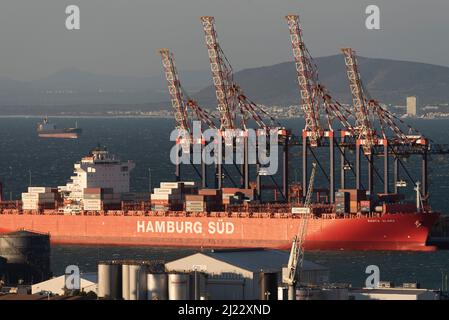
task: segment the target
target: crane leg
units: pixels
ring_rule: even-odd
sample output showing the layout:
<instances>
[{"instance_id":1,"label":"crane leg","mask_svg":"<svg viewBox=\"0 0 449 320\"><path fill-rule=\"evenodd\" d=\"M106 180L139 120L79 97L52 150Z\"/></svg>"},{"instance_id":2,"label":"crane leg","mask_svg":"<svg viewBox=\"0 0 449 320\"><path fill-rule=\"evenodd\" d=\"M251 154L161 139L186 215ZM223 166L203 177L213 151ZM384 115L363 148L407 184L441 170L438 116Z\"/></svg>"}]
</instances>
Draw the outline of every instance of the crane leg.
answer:
<instances>
[{"instance_id":1,"label":"crane leg","mask_svg":"<svg viewBox=\"0 0 449 320\"><path fill-rule=\"evenodd\" d=\"M388 150L388 146L386 143L384 146L384 193L388 194L389 192L389 161Z\"/></svg>"},{"instance_id":2,"label":"crane leg","mask_svg":"<svg viewBox=\"0 0 449 320\"><path fill-rule=\"evenodd\" d=\"M368 190L371 196L372 193L373 195L373 176L374 166L373 159L373 155L372 153L368 155Z\"/></svg>"},{"instance_id":3,"label":"crane leg","mask_svg":"<svg viewBox=\"0 0 449 320\"><path fill-rule=\"evenodd\" d=\"M329 146L330 148L329 153L330 157L329 162L330 160L329 177L329 201L330 203L334 203L335 182L334 181L335 169L334 148L334 143L333 132L331 132L331 136L329 138Z\"/></svg>"},{"instance_id":4,"label":"crane leg","mask_svg":"<svg viewBox=\"0 0 449 320\"><path fill-rule=\"evenodd\" d=\"M357 141L356 146L356 189L360 189L361 185L361 159L360 155L361 155L360 145Z\"/></svg>"},{"instance_id":5,"label":"crane leg","mask_svg":"<svg viewBox=\"0 0 449 320\"><path fill-rule=\"evenodd\" d=\"M346 187L346 173L345 169L346 155L346 148L343 146L341 147L340 162L340 166L341 184L341 189L345 189ZM344 144L345 140L345 137L343 136L342 135L341 140L342 144Z\"/></svg>"},{"instance_id":6,"label":"crane leg","mask_svg":"<svg viewBox=\"0 0 449 320\"><path fill-rule=\"evenodd\" d=\"M305 194L307 191L307 178L308 174L307 161L307 137L304 132L303 136L302 147L302 169L303 171L302 176L302 180L303 196L305 196Z\"/></svg>"},{"instance_id":7,"label":"crane leg","mask_svg":"<svg viewBox=\"0 0 449 320\"><path fill-rule=\"evenodd\" d=\"M289 158L288 160L289 155L288 154L289 150L288 145L288 141L286 141L283 147L283 192L286 203L287 202L289 198L289 181L288 183L289 175Z\"/></svg>"},{"instance_id":8,"label":"crane leg","mask_svg":"<svg viewBox=\"0 0 449 320\"><path fill-rule=\"evenodd\" d=\"M394 189L394 193L398 193L398 188L397 184L399 179L399 160L397 156L396 155L394 159L393 170L393 175Z\"/></svg>"}]
</instances>

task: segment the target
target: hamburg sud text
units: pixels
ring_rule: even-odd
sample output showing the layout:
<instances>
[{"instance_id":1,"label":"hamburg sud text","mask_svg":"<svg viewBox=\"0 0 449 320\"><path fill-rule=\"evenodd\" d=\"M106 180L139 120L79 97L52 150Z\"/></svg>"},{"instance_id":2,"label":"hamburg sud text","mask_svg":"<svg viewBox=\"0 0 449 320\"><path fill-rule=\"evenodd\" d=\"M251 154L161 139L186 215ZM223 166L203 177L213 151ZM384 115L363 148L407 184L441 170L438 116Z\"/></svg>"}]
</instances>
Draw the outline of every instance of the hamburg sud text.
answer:
<instances>
[{"instance_id":1,"label":"hamburg sud text","mask_svg":"<svg viewBox=\"0 0 449 320\"><path fill-rule=\"evenodd\" d=\"M210 221L206 223L199 221L173 221L169 220L143 221L139 220L141 221L137 221L137 233L168 233L191 234L201 234L205 233L212 234L233 234L235 230L234 223L217 220L218 221Z\"/></svg>"}]
</instances>

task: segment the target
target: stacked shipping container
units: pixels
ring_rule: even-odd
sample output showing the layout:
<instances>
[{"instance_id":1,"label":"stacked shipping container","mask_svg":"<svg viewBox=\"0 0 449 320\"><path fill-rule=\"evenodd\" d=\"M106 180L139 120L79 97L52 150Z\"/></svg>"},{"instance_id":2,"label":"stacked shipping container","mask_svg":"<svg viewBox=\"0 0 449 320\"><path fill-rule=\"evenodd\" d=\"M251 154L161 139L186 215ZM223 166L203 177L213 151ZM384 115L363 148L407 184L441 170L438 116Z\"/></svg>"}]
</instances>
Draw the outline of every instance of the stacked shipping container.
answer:
<instances>
[{"instance_id":1,"label":"stacked shipping container","mask_svg":"<svg viewBox=\"0 0 449 320\"><path fill-rule=\"evenodd\" d=\"M255 197L255 190L253 189L230 188L223 188L222 191L223 191L222 200L224 205L242 204L245 200L253 201Z\"/></svg>"},{"instance_id":2,"label":"stacked shipping container","mask_svg":"<svg viewBox=\"0 0 449 320\"><path fill-rule=\"evenodd\" d=\"M29 187L27 193L22 193L22 208L25 210L37 210L41 208L44 209L54 209L55 207L56 195L57 191L49 187Z\"/></svg>"},{"instance_id":3,"label":"stacked shipping container","mask_svg":"<svg viewBox=\"0 0 449 320\"><path fill-rule=\"evenodd\" d=\"M221 208L221 198L222 194L221 190L213 189L201 189L198 191L198 195L186 195L185 198L185 210L189 212L198 212L220 210Z\"/></svg>"},{"instance_id":4,"label":"stacked shipping container","mask_svg":"<svg viewBox=\"0 0 449 320\"><path fill-rule=\"evenodd\" d=\"M151 195L151 207L153 211L183 210L183 205L185 200L185 196L191 194L196 194L197 192L194 182L161 182L159 188L155 188L153 193Z\"/></svg>"},{"instance_id":5,"label":"stacked shipping container","mask_svg":"<svg viewBox=\"0 0 449 320\"><path fill-rule=\"evenodd\" d=\"M105 206L110 206L115 204L116 205L120 203L121 199L121 195L114 193L112 188L85 188L83 194L83 206L84 210L92 211L101 210L105 209Z\"/></svg>"}]
</instances>

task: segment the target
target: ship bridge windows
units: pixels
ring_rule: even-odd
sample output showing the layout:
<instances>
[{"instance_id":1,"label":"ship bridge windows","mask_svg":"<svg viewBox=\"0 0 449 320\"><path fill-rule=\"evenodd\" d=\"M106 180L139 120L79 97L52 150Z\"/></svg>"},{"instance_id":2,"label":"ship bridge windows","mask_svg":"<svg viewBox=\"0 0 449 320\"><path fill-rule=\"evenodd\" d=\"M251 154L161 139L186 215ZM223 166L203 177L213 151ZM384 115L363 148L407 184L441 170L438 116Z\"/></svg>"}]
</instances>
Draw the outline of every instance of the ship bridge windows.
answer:
<instances>
[{"instance_id":1,"label":"ship bridge windows","mask_svg":"<svg viewBox=\"0 0 449 320\"><path fill-rule=\"evenodd\" d=\"M122 172L127 172L128 170L128 166L122 166L121 169Z\"/></svg>"}]
</instances>

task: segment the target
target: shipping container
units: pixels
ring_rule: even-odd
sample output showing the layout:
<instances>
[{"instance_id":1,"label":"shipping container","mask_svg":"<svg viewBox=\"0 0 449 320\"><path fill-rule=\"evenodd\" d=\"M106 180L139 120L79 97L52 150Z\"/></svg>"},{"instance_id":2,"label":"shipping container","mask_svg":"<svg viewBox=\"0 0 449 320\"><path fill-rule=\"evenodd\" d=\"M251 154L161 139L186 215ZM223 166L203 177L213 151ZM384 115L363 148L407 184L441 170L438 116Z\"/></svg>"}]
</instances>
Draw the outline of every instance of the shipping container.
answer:
<instances>
[{"instance_id":1,"label":"shipping container","mask_svg":"<svg viewBox=\"0 0 449 320\"><path fill-rule=\"evenodd\" d=\"M378 194L378 199L380 202L393 203L403 201L405 198L406 197L402 194L397 194L392 193L388 194Z\"/></svg>"},{"instance_id":2,"label":"shipping container","mask_svg":"<svg viewBox=\"0 0 449 320\"><path fill-rule=\"evenodd\" d=\"M366 192L365 190L357 189L339 189L338 192L348 192L349 194L350 201L358 201L365 200L366 198Z\"/></svg>"},{"instance_id":3,"label":"shipping container","mask_svg":"<svg viewBox=\"0 0 449 320\"><path fill-rule=\"evenodd\" d=\"M168 201L173 200L182 200L182 199L181 195L177 195L163 194L152 194L151 197L151 201L156 200L164 200Z\"/></svg>"},{"instance_id":4,"label":"shipping container","mask_svg":"<svg viewBox=\"0 0 449 320\"><path fill-rule=\"evenodd\" d=\"M50 193L52 192L52 188L50 187L28 187L28 193Z\"/></svg>"},{"instance_id":5,"label":"shipping container","mask_svg":"<svg viewBox=\"0 0 449 320\"><path fill-rule=\"evenodd\" d=\"M156 194L160 195L167 194L179 194L181 193L181 189L172 188L174 189L168 188L154 188L153 193Z\"/></svg>"},{"instance_id":6,"label":"shipping container","mask_svg":"<svg viewBox=\"0 0 449 320\"><path fill-rule=\"evenodd\" d=\"M199 189L198 191L198 195L202 195L213 196L221 195L221 190L217 189Z\"/></svg>"},{"instance_id":7,"label":"shipping container","mask_svg":"<svg viewBox=\"0 0 449 320\"><path fill-rule=\"evenodd\" d=\"M196 206L194 205L200 206L204 206L205 204L205 202L201 201L186 201L186 205L189 206Z\"/></svg>"},{"instance_id":8,"label":"shipping container","mask_svg":"<svg viewBox=\"0 0 449 320\"><path fill-rule=\"evenodd\" d=\"M160 184L160 188L171 189L175 189L180 187L185 183L183 182L161 182Z\"/></svg>"},{"instance_id":9,"label":"shipping container","mask_svg":"<svg viewBox=\"0 0 449 320\"><path fill-rule=\"evenodd\" d=\"M308 207L292 207L292 211L291 209L292 214L306 214L310 213L310 208Z\"/></svg>"},{"instance_id":10,"label":"shipping container","mask_svg":"<svg viewBox=\"0 0 449 320\"><path fill-rule=\"evenodd\" d=\"M83 193L84 194L112 194L113 192L113 188L102 188L93 187L89 188L84 188Z\"/></svg>"},{"instance_id":11,"label":"shipping container","mask_svg":"<svg viewBox=\"0 0 449 320\"><path fill-rule=\"evenodd\" d=\"M205 197L204 195L185 195L185 200L188 201L204 201Z\"/></svg>"},{"instance_id":12,"label":"shipping container","mask_svg":"<svg viewBox=\"0 0 449 320\"><path fill-rule=\"evenodd\" d=\"M351 199L349 209L350 213L357 213L359 210L359 202L357 201L352 201Z\"/></svg>"},{"instance_id":13,"label":"shipping container","mask_svg":"<svg viewBox=\"0 0 449 320\"><path fill-rule=\"evenodd\" d=\"M399 213L412 213L417 211L417 208L415 204L383 204L383 212L386 213L392 214Z\"/></svg>"},{"instance_id":14,"label":"shipping container","mask_svg":"<svg viewBox=\"0 0 449 320\"><path fill-rule=\"evenodd\" d=\"M55 194L53 193L22 193L22 199L53 199L55 198Z\"/></svg>"}]
</instances>

